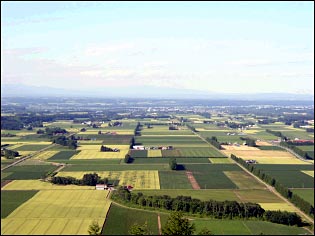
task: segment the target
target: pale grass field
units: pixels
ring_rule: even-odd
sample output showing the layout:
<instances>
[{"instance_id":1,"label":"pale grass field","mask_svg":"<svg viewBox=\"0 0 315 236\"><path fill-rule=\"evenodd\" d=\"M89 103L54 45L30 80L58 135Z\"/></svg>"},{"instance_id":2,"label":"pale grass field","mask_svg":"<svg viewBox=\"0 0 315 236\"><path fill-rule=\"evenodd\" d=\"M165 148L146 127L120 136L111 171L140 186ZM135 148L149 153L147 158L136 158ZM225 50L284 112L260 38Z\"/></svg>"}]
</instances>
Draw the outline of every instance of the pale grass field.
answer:
<instances>
[{"instance_id":1,"label":"pale grass field","mask_svg":"<svg viewBox=\"0 0 315 236\"><path fill-rule=\"evenodd\" d=\"M29 145L45 145L52 144L52 142L42 141L38 142L34 142L22 141L18 140L20 141L6 141L3 143L8 144L14 144Z\"/></svg>"},{"instance_id":2,"label":"pale grass field","mask_svg":"<svg viewBox=\"0 0 315 236\"><path fill-rule=\"evenodd\" d=\"M116 158L120 159L125 158L125 155L130 151L128 150L120 150L120 152L100 152L99 150L95 150L91 149L93 150L83 150L70 158L71 160L76 159L103 159L112 158ZM85 145L88 146L95 146L93 145Z\"/></svg>"},{"instance_id":3,"label":"pale grass field","mask_svg":"<svg viewBox=\"0 0 315 236\"><path fill-rule=\"evenodd\" d=\"M91 150L100 151L101 145L82 145L77 148L77 150L86 151L84 150L89 150L89 151ZM120 150L129 150L130 145L103 145L105 146L113 149L114 148L118 148Z\"/></svg>"},{"instance_id":4,"label":"pale grass field","mask_svg":"<svg viewBox=\"0 0 315 236\"><path fill-rule=\"evenodd\" d=\"M314 171L307 171L303 170L305 171L300 171L314 178Z\"/></svg>"},{"instance_id":5,"label":"pale grass field","mask_svg":"<svg viewBox=\"0 0 315 236\"><path fill-rule=\"evenodd\" d=\"M119 185L130 185L134 187L134 189L160 189L160 185L158 171L146 170L138 170L134 171L97 171L96 173L102 178L106 178L114 180L115 179L119 179ZM62 177L70 176L78 179L82 179L84 174L90 173L92 172L85 172L78 171L74 172L60 172L55 176L64 176Z\"/></svg>"},{"instance_id":6,"label":"pale grass field","mask_svg":"<svg viewBox=\"0 0 315 236\"><path fill-rule=\"evenodd\" d=\"M231 145L222 145L222 146L224 149L230 151L228 150L239 151L237 150L242 151L258 151L261 150L255 147L251 147L246 145L235 146L233 145L229 146Z\"/></svg>"},{"instance_id":7,"label":"pale grass field","mask_svg":"<svg viewBox=\"0 0 315 236\"><path fill-rule=\"evenodd\" d=\"M264 141L256 141L256 145L261 146L271 146L273 145L269 143Z\"/></svg>"},{"instance_id":8,"label":"pale grass field","mask_svg":"<svg viewBox=\"0 0 315 236\"><path fill-rule=\"evenodd\" d=\"M162 153L161 150L148 150L148 157L162 157Z\"/></svg>"},{"instance_id":9,"label":"pale grass field","mask_svg":"<svg viewBox=\"0 0 315 236\"><path fill-rule=\"evenodd\" d=\"M19 153L19 155L24 156L31 154L37 151L18 151Z\"/></svg>"},{"instance_id":10,"label":"pale grass field","mask_svg":"<svg viewBox=\"0 0 315 236\"><path fill-rule=\"evenodd\" d=\"M14 144L14 145L9 147L10 150L15 149L24 145L25 144Z\"/></svg>"},{"instance_id":11,"label":"pale grass field","mask_svg":"<svg viewBox=\"0 0 315 236\"><path fill-rule=\"evenodd\" d=\"M57 185L39 180L14 180L3 187L2 190L90 190L88 189L93 190L96 188L93 186L88 186L68 185Z\"/></svg>"},{"instance_id":12,"label":"pale grass field","mask_svg":"<svg viewBox=\"0 0 315 236\"><path fill-rule=\"evenodd\" d=\"M134 131L132 130L101 130L102 134L106 134L106 132L116 132L118 136L119 135L134 135ZM97 135L99 131L100 130L88 130L84 132L79 132L78 135L87 134L91 135L93 134ZM108 135L110 136L109 133Z\"/></svg>"},{"instance_id":13,"label":"pale grass field","mask_svg":"<svg viewBox=\"0 0 315 236\"><path fill-rule=\"evenodd\" d=\"M1 220L1 234L43 235L68 235L72 234L77 235L87 235L89 226L94 219L102 226L111 202L106 199L109 191L85 190L64 190L64 191L48 190L39 192L29 200L16 209L6 218Z\"/></svg>"},{"instance_id":14,"label":"pale grass field","mask_svg":"<svg viewBox=\"0 0 315 236\"><path fill-rule=\"evenodd\" d=\"M273 210L271 211L278 210L291 212L295 212L295 210L293 206L286 203L257 203L260 204L263 209L268 210Z\"/></svg>"},{"instance_id":15,"label":"pale grass field","mask_svg":"<svg viewBox=\"0 0 315 236\"><path fill-rule=\"evenodd\" d=\"M224 153L229 156L233 154L245 160L252 159L256 160L259 164L312 164L309 162L305 162L296 158L291 154L287 152L279 151L266 151L262 150L254 151L245 151L227 150L223 150Z\"/></svg>"},{"instance_id":16,"label":"pale grass field","mask_svg":"<svg viewBox=\"0 0 315 236\"><path fill-rule=\"evenodd\" d=\"M248 134L255 134L263 130L243 130L243 133Z\"/></svg>"},{"instance_id":17,"label":"pale grass field","mask_svg":"<svg viewBox=\"0 0 315 236\"><path fill-rule=\"evenodd\" d=\"M259 182L250 175L247 173L243 171L224 171L223 173L240 189L264 189L265 187L266 186Z\"/></svg>"},{"instance_id":18,"label":"pale grass field","mask_svg":"<svg viewBox=\"0 0 315 236\"><path fill-rule=\"evenodd\" d=\"M207 158L209 159L211 163L216 164L231 164L234 162L229 158Z\"/></svg>"},{"instance_id":19,"label":"pale grass field","mask_svg":"<svg viewBox=\"0 0 315 236\"><path fill-rule=\"evenodd\" d=\"M33 158L33 159L46 160L51 157L58 153L60 151L46 151L42 152L38 154L36 154Z\"/></svg>"}]
</instances>

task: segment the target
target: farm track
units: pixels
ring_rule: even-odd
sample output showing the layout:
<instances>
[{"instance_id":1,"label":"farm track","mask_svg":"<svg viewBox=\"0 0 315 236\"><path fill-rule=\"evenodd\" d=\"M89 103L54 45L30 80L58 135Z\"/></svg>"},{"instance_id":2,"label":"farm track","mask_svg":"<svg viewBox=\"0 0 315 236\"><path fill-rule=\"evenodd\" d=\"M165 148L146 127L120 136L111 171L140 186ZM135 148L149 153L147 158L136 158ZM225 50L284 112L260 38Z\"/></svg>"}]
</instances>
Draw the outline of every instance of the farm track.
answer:
<instances>
[{"instance_id":1,"label":"farm track","mask_svg":"<svg viewBox=\"0 0 315 236\"><path fill-rule=\"evenodd\" d=\"M232 161L249 174L258 181L265 185L269 191L276 195L277 196L281 199L285 201L288 205L292 206L299 215L306 219L314 225L314 219L313 219L298 208L292 203L275 190L275 188L269 185L262 180L258 177L256 176L240 164L235 161L232 159L231 159ZM193 130L193 132L210 145L212 146L208 141L195 132ZM307 230L313 234L315 233L308 229ZM218 151L222 153L221 150L218 150ZM303 159L304 161L306 160L304 159Z\"/></svg>"}]
</instances>

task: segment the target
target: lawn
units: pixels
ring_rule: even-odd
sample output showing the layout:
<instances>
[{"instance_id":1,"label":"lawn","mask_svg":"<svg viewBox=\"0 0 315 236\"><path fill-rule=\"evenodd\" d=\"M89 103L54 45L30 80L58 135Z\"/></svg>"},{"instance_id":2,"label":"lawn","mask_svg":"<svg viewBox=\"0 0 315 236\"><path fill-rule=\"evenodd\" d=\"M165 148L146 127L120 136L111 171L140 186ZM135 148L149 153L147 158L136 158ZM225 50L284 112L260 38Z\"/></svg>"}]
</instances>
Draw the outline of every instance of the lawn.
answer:
<instances>
[{"instance_id":1,"label":"lawn","mask_svg":"<svg viewBox=\"0 0 315 236\"><path fill-rule=\"evenodd\" d=\"M34 196L38 191L30 190L29 191L23 190L7 191L1 190L1 219L6 217L17 208L22 204Z\"/></svg>"},{"instance_id":2,"label":"lawn","mask_svg":"<svg viewBox=\"0 0 315 236\"><path fill-rule=\"evenodd\" d=\"M89 226L94 219L98 221L100 225L103 225L107 212L110 206L110 201L106 200L107 191L85 190L65 190L61 191L53 190L45 190L37 193L35 196L12 212L6 219L1 220L1 234L35 234L40 235L47 234L54 235L64 234L68 235L73 234L86 235Z\"/></svg>"}]
</instances>

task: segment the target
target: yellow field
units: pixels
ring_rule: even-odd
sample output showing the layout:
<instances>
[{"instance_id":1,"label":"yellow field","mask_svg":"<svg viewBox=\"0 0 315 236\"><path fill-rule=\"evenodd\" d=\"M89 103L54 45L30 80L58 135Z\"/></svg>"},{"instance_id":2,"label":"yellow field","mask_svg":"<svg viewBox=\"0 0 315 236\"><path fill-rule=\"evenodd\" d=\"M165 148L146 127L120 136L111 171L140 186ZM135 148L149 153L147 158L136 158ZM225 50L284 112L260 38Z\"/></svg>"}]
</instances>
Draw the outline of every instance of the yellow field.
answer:
<instances>
[{"instance_id":1,"label":"yellow field","mask_svg":"<svg viewBox=\"0 0 315 236\"><path fill-rule=\"evenodd\" d=\"M91 150L100 151L101 145L82 145L77 148L77 150ZM120 150L129 150L130 145L103 145L110 148L118 148Z\"/></svg>"},{"instance_id":2,"label":"yellow field","mask_svg":"<svg viewBox=\"0 0 315 236\"><path fill-rule=\"evenodd\" d=\"M37 134L36 133L35 131L30 131L28 132L17 132L16 135L19 136L24 136L33 134Z\"/></svg>"},{"instance_id":3,"label":"yellow field","mask_svg":"<svg viewBox=\"0 0 315 236\"><path fill-rule=\"evenodd\" d=\"M248 151L257 151L261 150L255 147L252 147L245 145L236 146L232 145L234 146L230 145L232 146L228 145L222 145L222 147L226 150L233 150Z\"/></svg>"},{"instance_id":4,"label":"yellow field","mask_svg":"<svg viewBox=\"0 0 315 236\"><path fill-rule=\"evenodd\" d=\"M314 179L314 171L300 171L308 175L313 177Z\"/></svg>"},{"instance_id":5,"label":"yellow field","mask_svg":"<svg viewBox=\"0 0 315 236\"><path fill-rule=\"evenodd\" d=\"M262 131L260 130L243 130L243 133L248 134L257 134L255 133Z\"/></svg>"},{"instance_id":6,"label":"yellow field","mask_svg":"<svg viewBox=\"0 0 315 236\"><path fill-rule=\"evenodd\" d=\"M109 191L85 190L65 190L63 191L47 190L38 192L36 195L16 209L5 219L1 219L1 234L7 234L52 235L67 235L71 234L80 235L86 235L88 234L87 230L94 219L98 221L99 225L103 225L106 215L110 205L110 201L106 200Z\"/></svg>"},{"instance_id":7,"label":"yellow field","mask_svg":"<svg viewBox=\"0 0 315 236\"><path fill-rule=\"evenodd\" d=\"M45 145L52 144L52 142L41 141L39 142L34 142L22 141L18 140L20 141L6 141L2 143L9 144L13 144L28 145Z\"/></svg>"},{"instance_id":8,"label":"yellow field","mask_svg":"<svg viewBox=\"0 0 315 236\"><path fill-rule=\"evenodd\" d=\"M227 150L223 150L224 153L229 156L232 154L237 155L235 156L240 157L245 160L252 159L256 160L259 164L310 164L312 163L302 161L296 158L291 154L287 152L279 151L267 151L263 150L255 151L245 151Z\"/></svg>"},{"instance_id":9,"label":"yellow field","mask_svg":"<svg viewBox=\"0 0 315 236\"><path fill-rule=\"evenodd\" d=\"M43 152L42 152L38 154L33 157L35 159L45 160L53 156L59 152L60 151L45 151Z\"/></svg>"},{"instance_id":10,"label":"yellow field","mask_svg":"<svg viewBox=\"0 0 315 236\"><path fill-rule=\"evenodd\" d=\"M223 173L240 189L264 189L265 187L266 186L259 182L250 175L247 173L243 171L224 171Z\"/></svg>"},{"instance_id":11,"label":"yellow field","mask_svg":"<svg viewBox=\"0 0 315 236\"><path fill-rule=\"evenodd\" d=\"M31 154L37 151L18 151L19 153L19 155L24 156Z\"/></svg>"},{"instance_id":12,"label":"yellow field","mask_svg":"<svg viewBox=\"0 0 315 236\"><path fill-rule=\"evenodd\" d=\"M231 159L229 158L207 158L209 159L211 163L216 164L229 164L233 163Z\"/></svg>"},{"instance_id":13,"label":"yellow field","mask_svg":"<svg viewBox=\"0 0 315 236\"><path fill-rule=\"evenodd\" d=\"M263 209L268 210L278 210L291 212L295 212L295 210L293 206L286 203L257 203L260 204Z\"/></svg>"},{"instance_id":14,"label":"yellow field","mask_svg":"<svg viewBox=\"0 0 315 236\"><path fill-rule=\"evenodd\" d=\"M48 182L44 182L39 180L14 180L3 187L2 190L82 190L95 189L95 187L93 186L88 186L68 185L56 185Z\"/></svg>"},{"instance_id":15,"label":"yellow field","mask_svg":"<svg viewBox=\"0 0 315 236\"><path fill-rule=\"evenodd\" d=\"M102 178L115 179L119 179L119 185L130 185L134 187L134 189L160 189L160 187L158 171L151 171L153 170L148 171L144 170L137 170L135 171L98 171L97 174ZM79 172L60 172L55 176L65 176L63 177L69 176L74 177L78 179L82 179L84 174L89 173L91 172L81 172L77 171Z\"/></svg>"},{"instance_id":16,"label":"yellow field","mask_svg":"<svg viewBox=\"0 0 315 236\"><path fill-rule=\"evenodd\" d=\"M148 157L162 157L162 154L161 150L148 150L148 155L147 153Z\"/></svg>"},{"instance_id":17,"label":"yellow field","mask_svg":"<svg viewBox=\"0 0 315 236\"><path fill-rule=\"evenodd\" d=\"M82 150L82 151L75 155L70 158L71 159L102 159L113 158L117 158L121 159L125 157L125 156L128 152L128 150L122 150L119 152L101 152L98 150ZM94 146L92 145L85 145L88 146Z\"/></svg>"},{"instance_id":18,"label":"yellow field","mask_svg":"<svg viewBox=\"0 0 315 236\"><path fill-rule=\"evenodd\" d=\"M256 145L261 146L271 146L273 145L269 143L264 141L258 141L257 140Z\"/></svg>"}]
</instances>

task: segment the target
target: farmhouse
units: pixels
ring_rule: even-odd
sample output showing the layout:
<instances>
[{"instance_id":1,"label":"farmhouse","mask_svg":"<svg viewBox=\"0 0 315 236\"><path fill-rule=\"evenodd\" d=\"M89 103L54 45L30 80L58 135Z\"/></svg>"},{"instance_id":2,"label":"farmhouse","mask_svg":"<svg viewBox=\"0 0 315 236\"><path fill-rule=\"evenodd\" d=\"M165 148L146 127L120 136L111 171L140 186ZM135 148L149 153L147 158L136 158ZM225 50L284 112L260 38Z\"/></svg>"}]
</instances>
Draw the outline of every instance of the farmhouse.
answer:
<instances>
[{"instance_id":1,"label":"farmhouse","mask_svg":"<svg viewBox=\"0 0 315 236\"><path fill-rule=\"evenodd\" d=\"M255 160L247 160L244 162L251 164L256 164L258 162Z\"/></svg>"},{"instance_id":2,"label":"farmhouse","mask_svg":"<svg viewBox=\"0 0 315 236\"><path fill-rule=\"evenodd\" d=\"M105 184L96 184L95 189L98 190L108 190L108 186Z\"/></svg>"}]
</instances>

